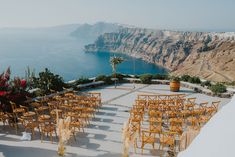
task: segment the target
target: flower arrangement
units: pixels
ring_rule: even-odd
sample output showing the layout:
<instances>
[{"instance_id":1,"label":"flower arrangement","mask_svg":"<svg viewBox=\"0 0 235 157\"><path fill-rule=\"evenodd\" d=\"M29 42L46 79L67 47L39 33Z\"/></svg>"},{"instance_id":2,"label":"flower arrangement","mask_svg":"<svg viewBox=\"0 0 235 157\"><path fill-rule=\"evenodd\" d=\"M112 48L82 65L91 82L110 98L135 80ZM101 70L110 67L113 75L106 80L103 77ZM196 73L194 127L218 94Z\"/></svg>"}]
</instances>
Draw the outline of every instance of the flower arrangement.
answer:
<instances>
[{"instance_id":1,"label":"flower arrangement","mask_svg":"<svg viewBox=\"0 0 235 157\"><path fill-rule=\"evenodd\" d=\"M71 118L69 117L68 117L65 119L59 119L58 116L59 118L58 114L58 110L56 114L57 120L57 130L59 138L58 149L58 155L60 156L64 156L65 154L65 149L66 149L65 145L69 140L72 134L72 131L70 127L70 122Z\"/></svg>"},{"instance_id":2,"label":"flower arrangement","mask_svg":"<svg viewBox=\"0 0 235 157\"><path fill-rule=\"evenodd\" d=\"M128 123L124 123L122 133L123 148L123 152L122 157L129 157L129 151L131 139L129 128L129 124Z\"/></svg>"},{"instance_id":3,"label":"flower arrangement","mask_svg":"<svg viewBox=\"0 0 235 157\"><path fill-rule=\"evenodd\" d=\"M10 101L17 103L20 103L26 100L26 96L28 95L27 89L28 85L27 86L27 81L18 77L16 77L12 80L10 79L11 71L9 66L6 71L1 74L0 75L0 102L2 110L9 112L11 111L10 105Z\"/></svg>"}]
</instances>

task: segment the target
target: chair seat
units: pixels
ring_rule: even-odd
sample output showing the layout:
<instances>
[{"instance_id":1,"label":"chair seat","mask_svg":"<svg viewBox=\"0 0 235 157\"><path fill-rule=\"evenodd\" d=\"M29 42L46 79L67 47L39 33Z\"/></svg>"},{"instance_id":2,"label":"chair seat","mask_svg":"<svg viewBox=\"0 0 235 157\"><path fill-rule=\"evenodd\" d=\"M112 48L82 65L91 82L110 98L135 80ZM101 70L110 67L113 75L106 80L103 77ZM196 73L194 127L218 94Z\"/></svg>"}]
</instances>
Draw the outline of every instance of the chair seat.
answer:
<instances>
[{"instance_id":1,"label":"chair seat","mask_svg":"<svg viewBox=\"0 0 235 157\"><path fill-rule=\"evenodd\" d=\"M50 116L48 115L40 115L38 118L39 121L49 120L50 118Z\"/></svg>"},{"instance_id":2,"label":"chair seat","mask_svg":"<svg viewBox=\"0 0 235 157\"><path fill-rule=\"evenodd\" d=\"M34 128L38 126L38 123L36 122L29 122L24 126L27 128Z\"/></svg>"},{"instance_id":3,"label":"chair seat","mask_svg":"<svg viewBox=\"0 0 235 157\"><path fill-rule=\"evenodd\" d=\"M190 108L194 107L194 104L186 104L184 105L186 108Z\"/></svg>"},{"instance_id":4,"label":"chair seat","mask_svg":"<svg viewBox=\"0 0 235 157\"><path fill-rule=\"evenodd\" d=\"M188 110L183 110L182 109L181 114L186 115L190 114L192 112Z\"/></svg>"},{"instance_id":5,"label":"chair seat","mask_svg":"<svg viewBox=\"0 0 235 157\"><path fill-rule=\"evenodd\" d=\"M165 138L161 137L160 139L160 143L164 144L173 145L174 145L174 139L173 139L170 137L163 137Z\"/></svg>"},{"instance_id":6,"label":"chair seat","mask_svg":"<svg viewBox=\"0 0 235 157\"><path fill-rule=\"evenodd\" d=\"M201 117L197 120L202 123L204 122L205 123L209 121L210 117L208 116L199 116Z\"/></svg>"},{"instance_id":7,"label":"chair seat","mask_svg":"<svg viewBox=\"0 0 235 157\"><path fill-rule=\"evenodd\" d=\"M142 141L145 143L155 143L155 138L154 138L150 136L146 136L144 140Z\"/></svg>"},{"instance_id":8,"label":"chair seat","mask_svg":"<svg viewBox=\"0 0 235 157\"><path fill-rule=\"evenodd\" d=\"M179 133L180 134L184 133L183 132L183 130L181 126L171 126L170 129L170 131Z\"/></svg>"},{"instance_id":9,"label":"chair seat","mask_svg":"<svg viewBox=\"0 0 235 157\"><path fill-rule=\"evenodd\" d=\"M41 128L43 132L51 132L55 130L55 126L51 125L46 125Z\"/></svg>"},{"instance_id":10,"label":"chair seat","mask_svg":"<svg viewBox=\"0 0 235 157\"><path fill-rule=\"evenodd\" d=\"M162 118L158 118L152 117L153 118L149 118L149 122L152 123L156 122L157 123L162 123Z\"/></svg>"},{"instance_id":11,"label":"chair seat","mask_svg":"<svg viewBox=\"0 0 235 157\"><path fill-rule=\"evenodd\" d=\"M35 114L37 113L33 112L29 111L31 112L26 112L22 115L26 117L31 117L37 115Z\"/></svg>"},{"instance_id":12,"label":"chair seat","mask_svg":"<svg viewBox=\"0 0 235 157\"><path fill-rule=\"evenodd\" d=\"M25 112L25 109L21 108L17 108L13 110L14 113L18 113Z\"/></svg>"}]
</instances>

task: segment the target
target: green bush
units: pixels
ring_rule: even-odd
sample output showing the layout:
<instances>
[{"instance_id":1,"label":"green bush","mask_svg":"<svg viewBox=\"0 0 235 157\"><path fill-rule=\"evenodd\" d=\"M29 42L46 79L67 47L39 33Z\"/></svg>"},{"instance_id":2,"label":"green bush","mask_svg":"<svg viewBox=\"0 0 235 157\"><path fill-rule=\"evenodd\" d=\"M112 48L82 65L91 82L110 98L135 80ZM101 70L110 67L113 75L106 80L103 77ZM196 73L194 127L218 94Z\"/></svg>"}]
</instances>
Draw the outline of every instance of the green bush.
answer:
<instances>
[{"instance_id":1,"label":"green bush","mask_svg":"<svg viewBox=\"0 0 235 157\"><path fill-rule=\"evenodd\" d=\"M216 94L221 93L225 93L227 91L226 86L220 83L216 83L215 85L211 85L211 87L209 88L212 92Z\"/></svg>"},{"instance_id":2,"label":"green bush","mask_svg":"<svg viewBox=\"0 0 235 157\"><path fill-rule=\"evenodd\" d=\"M59 75L53 74L50 70L46 68L45 71L43 71L39 73L39 77L33 77L33 81L32 86L35 88L39 88L40 90L41 95L44 95L49 94L53 91L62 91L65 86L65 84L63 80Z\"/></svg>"},{"instance_id":3,"label":"green bush","mask_svg":"<svg viewBox=\"0 0 235 157\"><path fill-rule=\"evenodd\" d=\"M231 86L235 86L235 81L231 81L233 82L225 82L224 84Z\"/></svg>"},{"instance_id":4,"label":"green bush","mask_svg":"<svg viewBox=\"0 0 235 157\"><path fill-rule=\"evenodd\" d=\"M124 77L124 75L117 73L116 75L116 79L117 77L119 81L122 81ZM110 75L113 77L111 78L115 78L115 75L114 74Z\"/></svg>"},{"instance_id":5,"label":"green bush","mask_svg":"<svg viewBox=\"0 0 235 157\"><path fill-rule=\"evenodd\" d=\"M140 76L138 75L134 75L134 78L140 78Z\"/></svg>"},{"instance_id":6,"label":"green bush","mask_svg":"<svg viewBox=\"0 0 235 157\"><path fill-rule=\"evenodd\" d=\"M209 81L203 81L205 82L201 82L201 86L206 87L204 86L210 87L211 86L211 82Z\"/></svg>"},{"instance_id":7,"label":"green bush","mask_svg":"<svg viewBox=\"0 0 235 157\"><path fill-rule=\"evenodd\" d=\"M189 81L191 77L192 76L187 75L183 75L182 77L181 75L181 81L189 82Z\"/></svg>"},{"instance_id":8,"label":"green bush","mask_svg":"<svg viewBox=\"0 0 235 157\"><path fill-rule=\"evenodd\" d=\"M195 84L200 84L201 82L200 78L198 77L190 77L188 82Z\"/></svg>"},{"instance_id":9,"label":"green bush","mask_svg":"<svg viewBox=\"0 0 235 157\"><path fill-rule=\"evenodd\" d=\"M151 74L142 74L144 75L140 75L141 84L142 83L147 84L151 84L151 81L153 77Z\"/></svg>"},{"instance_id":10,"label":"green bush","mask_svg":"<svg viewBox=\"0 0 235 157\"><path fill-rule=\"evenodd\" d=\"M190 75L185 75L181 76L180 80L182 81L189 82L195 84L200 84L201 82L200 78L198 77L194 77L196 76L191 77Z\"/></svg>"},{"instance_id":11,"label":"green bush","mask_svg":"<svg viewBox=\"0 0 235 157\"><path fill-rule=\"evenodd\" d=\"M92 80L89 80L89 79L85 77L83 77L79 78L76 82L76 84L83 84L92 82Z\"/></svg>"},{"instance_id":12,"label":"green bush","mask_svg":"<svg viewBox=\"0 0 235 157\"><path fill-rule=\"evenodd\" d=\"M111 84L114 82L111 80L111 76L101 75L100 75L96 77L96 81L104 81L106 85L107 84Z\"/></svg>"},{"instance_id":13,"label":"green bush","mask_svg":"<svg viewBox=\"0 0 235 157\"><path fill-rule=\"evenodd\" d=\"M180 82L180 78L176 76L171 76L170 79L171 81L175 81Z\"/></svg>"},{"instance_id":14,"label":"green bush","mask_svg":"<svg viewBox=\"0 0 235 157\"><path fill-rule=\"evenodd\" d=\"M169 80L169 75L165 74L155 74L154 76L153 74L153 79L164 80Z\"/></svg>"}]
</instances>

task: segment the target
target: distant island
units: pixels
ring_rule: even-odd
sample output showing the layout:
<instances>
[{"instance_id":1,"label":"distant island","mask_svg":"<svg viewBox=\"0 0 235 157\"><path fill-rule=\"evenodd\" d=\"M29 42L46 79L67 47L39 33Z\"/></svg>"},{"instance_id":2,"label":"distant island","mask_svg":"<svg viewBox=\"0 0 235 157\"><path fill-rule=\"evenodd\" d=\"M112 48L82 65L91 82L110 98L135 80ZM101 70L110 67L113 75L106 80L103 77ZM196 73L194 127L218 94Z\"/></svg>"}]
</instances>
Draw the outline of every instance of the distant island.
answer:
<instances>
[{"instance_id":1,"label":"distant island","mask_svg":"<svg viewBox=\"0 0 235 157\"><path fill-rule=\"evenodd\" d=\"M172 31L156 30L123 26L116 31L102 34L95 40L93 44L89 44L85 46L85 52L92 52L107 51L111 52L124 53L164 67L168 69L174 74L179 75L187 74L200 77L209 80L221 82L230 82L235 81L235 72L234 68L235 64L235 32L229 32L220 33L210 32L194 32Z\"/></svg>"}]
</instances>

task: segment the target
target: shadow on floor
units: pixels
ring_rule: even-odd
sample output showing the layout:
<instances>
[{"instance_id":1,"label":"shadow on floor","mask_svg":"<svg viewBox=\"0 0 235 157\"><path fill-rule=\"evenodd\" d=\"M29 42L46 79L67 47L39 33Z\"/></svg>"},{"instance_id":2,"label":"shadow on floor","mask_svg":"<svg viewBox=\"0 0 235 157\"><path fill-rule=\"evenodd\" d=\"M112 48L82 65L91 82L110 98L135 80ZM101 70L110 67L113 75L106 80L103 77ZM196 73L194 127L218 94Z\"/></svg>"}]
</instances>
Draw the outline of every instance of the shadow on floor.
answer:
<instances>
[{"instance_id":1,"label":"shadow on floor","mask_svg":"<svg viewBox=\"0 0 235 157\"><path fill-rule=\"evenodd\" d=\"M50 150L38 148L28 147L10 146L4 145L0 145L0 153L2 152L4 157L59 157L57 153L57 151ZM67 156L65 157L78 157L78 155L69 153L65 155Z\"/></svg>"}]
</instances>

